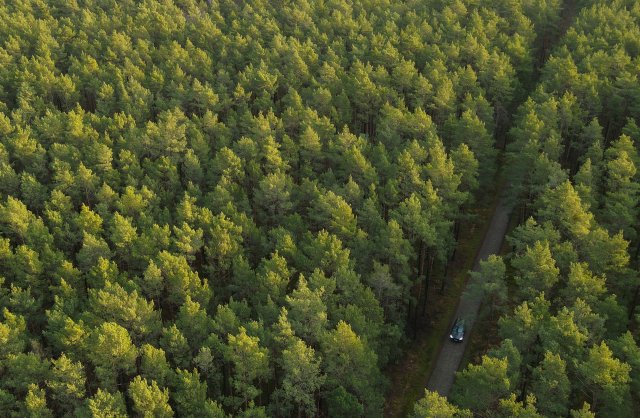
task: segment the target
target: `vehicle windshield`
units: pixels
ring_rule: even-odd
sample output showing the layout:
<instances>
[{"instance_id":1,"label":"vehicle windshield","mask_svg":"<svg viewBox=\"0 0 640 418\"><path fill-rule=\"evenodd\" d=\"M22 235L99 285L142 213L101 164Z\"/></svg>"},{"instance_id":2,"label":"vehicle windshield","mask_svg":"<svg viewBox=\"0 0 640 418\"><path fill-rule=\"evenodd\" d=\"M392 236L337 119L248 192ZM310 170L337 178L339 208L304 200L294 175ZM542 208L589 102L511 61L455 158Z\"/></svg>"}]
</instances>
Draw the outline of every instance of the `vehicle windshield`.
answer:
<instances>
[{"instance_id":1,"label":"vehicle windshield","mask_svg":"<svg viewBox=\"0 0 640 418\"><path fill-rule=\"evenodd\" d=\"M452 330L452 334L457 335L463 334L464 332L464 321L462 320L458 320L454 325Z\"/></svg>"}]
</instances>

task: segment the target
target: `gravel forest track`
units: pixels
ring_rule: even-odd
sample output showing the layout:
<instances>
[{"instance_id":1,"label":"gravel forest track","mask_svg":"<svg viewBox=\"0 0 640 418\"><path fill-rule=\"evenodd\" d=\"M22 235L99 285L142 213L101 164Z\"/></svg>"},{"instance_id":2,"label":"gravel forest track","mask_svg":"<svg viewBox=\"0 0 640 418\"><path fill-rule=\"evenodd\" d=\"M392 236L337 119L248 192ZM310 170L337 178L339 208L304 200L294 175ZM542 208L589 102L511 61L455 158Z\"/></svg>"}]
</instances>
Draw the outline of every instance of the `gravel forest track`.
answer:
<instances>
[{"instance_id":1,"label":"gravel forest track","mask_svg":"<svg viewBox=\"0 0 640 418\"><path fill-rule=\"evenodd\" d=\"M427 389L435 391L444 396L448 396L454 381L455 373L459 367L468 342L468 338L459 343L449 341L449 327L442 337L441 348L432 373L427 384ZM507 230L511 210L505 196L501 196L491 219L490 224L476 258L474 265L474 271L478 270L480 261L485 259L491 255L499 252ZM454 318L464 318L466 322L466 330L465 335L469 335L478 313L482 301L480 297L471 296L465 291L461 296ZM467 290L470 284L470 280L467 284Z\"/></svg>"}]
</instances>

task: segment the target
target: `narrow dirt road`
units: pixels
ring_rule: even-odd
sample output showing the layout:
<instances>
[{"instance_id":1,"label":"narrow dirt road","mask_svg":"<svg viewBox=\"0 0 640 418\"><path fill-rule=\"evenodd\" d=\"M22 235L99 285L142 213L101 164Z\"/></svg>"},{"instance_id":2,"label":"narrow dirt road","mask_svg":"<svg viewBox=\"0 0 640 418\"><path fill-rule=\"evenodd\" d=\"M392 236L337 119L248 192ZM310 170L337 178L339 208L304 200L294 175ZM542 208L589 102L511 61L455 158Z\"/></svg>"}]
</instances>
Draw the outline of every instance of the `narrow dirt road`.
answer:
<instances>
[{"instance_id":1,"label":"narrow dirt road","mask_svg":"<svg viewBox=\"0 0 640 418\"><path fill-rule=\"evenodd\" d=\"M441 344L441 349L434 369L427 384L427 389L435 391L444 396L448 396L454 381L454 375L460 365L468 339L464 339L463 343L454 343L449 340L449 329L448 329ZM510 211L505 198L501 197L492 217L491 222L477 255L474 267L474 272L478 269L480 261L486 259L489 255L499 253L508 225ZM464 318L466 322L466 336L468 336L474 323L482 301L480 297L471 297L465 292L461 298L454 318Z\"/></svg>"}]
</instances>

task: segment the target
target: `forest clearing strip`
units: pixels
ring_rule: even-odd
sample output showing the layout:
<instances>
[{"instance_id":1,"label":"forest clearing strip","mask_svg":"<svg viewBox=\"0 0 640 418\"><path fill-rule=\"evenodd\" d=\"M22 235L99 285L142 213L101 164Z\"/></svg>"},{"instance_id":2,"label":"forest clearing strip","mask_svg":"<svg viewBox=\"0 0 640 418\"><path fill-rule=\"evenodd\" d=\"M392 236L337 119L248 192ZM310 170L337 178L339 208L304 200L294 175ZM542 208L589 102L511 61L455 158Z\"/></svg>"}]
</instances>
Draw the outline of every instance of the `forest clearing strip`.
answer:
<instances>
[{"instance_id":1,"label":"forest clearing strip","mask_svg":"<svg viewBox=\"0 0 640 418\"><path fill-rule=\"evenodd\" d=\"M388 368L386 373L392 383L386 397L385 412L385 417L403 417L409 414L413 405L424 393L424 383L428 378L435 365L434 361L441 348L441 336L448 331L449 324L468 279L468 271L472 268L480 247L490 225L490 220L498 202L498 191L495 196L474 212L474 218L466 222L461 229L461 235L456 254L449 268L449 273L448 283L444 294L440 294L438 286L431 286L430 299L427 315L421 319L421 327L415 340L409 342L405 348L404 357L400 362Z\"/></svg>"},{"instance_id":2,"label":"forest clearing strip","mask_svg":"<svg viewBox=\"0 0 640 418\"><path fill-rule=\"evenodd\" d=\"M472 330L467 334L468 344L465 350L459 369L463 370L471 363L477 363L481 360L481 356L487 352L492 347L499 345L500 341L498 333L498 320L500 316L496 309L491 309L488 304L483 303L480 308L475 324ZM518 217L512 212L507 229L508 236L514 228L518 226ZM504 257L512 249L507 240L504 240L498 254Z\"/></svg>"},{"instance_id":3,"label":"forest clearing strip","mask_svg":"<svg viewBox=\"0 0 640 418\"><path fill-rule=\"evenodd\" d=\"M404 417L410 414L414 404L424 394L424 382L428 380L428 387L437 386L443 388L438 383L434 373L442 355L448 353L445 347L449 348L450 342L448 338L449 329L459 305L469 277L468 272L476 265L481 257L481 245L496 212L500 210L504 200L500 195L504 190L504 173L496 183L496 192L491 201L476 212L477 218L472 222L473 226L483 226L474 230L463 228L456 256L450 268L451 276L448 288L444 295L433 295L427 314L430 319L429 327L420 329L416 340L408 344L402 362L388 368L386 373L392 383L386 397L384 417ZM474 342L468 343L472 336L477 341L480 330L467 327L467 341L461 347L456 366L452 371L449 365L449 376L450 382L446 390L447 395L455 373L463 360L465 365L474 351L471 346ZM577 12L577 6L575 1L570 0L565 2L559 27L559 33L546 48L550 50L557 41L566 32ZM504 226L505 230L494 252L498 253L508 226L509 216L505 215ZM540 74L539 69L535 73L533 86L537 85ZM487 324L486 320L478 322L478 326L490 328L492 324ZM478 301L476 314L481 306ZM441 354L436 361L436 353ZM545 55L543 62L549 57Z\"/></svg>"},{"instance_id":4,"label":"forest clearing strip","mask_svg":"<svg viewBox=\"0 0 640 418\"><path fill-rule=\"evenodd\" d=\"M449 341L448 330L441 336L441 349L427 385L427 389L437 392L444 396L448 395L454 382L455 374L460 364L469 340L468 338L459 343L453 343ZM488 256L499 252L508 226L510 210L505 197L501 196L492 217L491 222L475 261L474 270L477 271L481 260L485 260ZM464 318L467 326L466 332L467 336L471 331L479 310L482 300L480 296L473 296L466 292L462 292L455 314L451 319Z\"/></svg>"},{"instance_id":5,"label":"forest clearing strip","mask_svg":"<svg viewBox=\"0 0 640 418\"><path fill-rule=\"evenodd\" d=\"M476 317L475 328L467 330L467 343L459 367L460 369L464 369L468 364L479 362L482 354L487 352L490 347L499 343L498 332L498 322L499 316L482 303ZM538 85L542 67L548 59L553 47L566 33L573 22L578 11L578 6L575 0L566 0L563 7L557 35L555 36L551 45L547 46L548 53L538 65L535 74L535 81L530 89L533 90ZM511 216L508 222L507 231L511 231L518 225L517 217ZM508 253L511 249L504 240L500 249L497 253L502 255ZM520 107L521 103L516 107Z\"/></svg>"}]
</instances>

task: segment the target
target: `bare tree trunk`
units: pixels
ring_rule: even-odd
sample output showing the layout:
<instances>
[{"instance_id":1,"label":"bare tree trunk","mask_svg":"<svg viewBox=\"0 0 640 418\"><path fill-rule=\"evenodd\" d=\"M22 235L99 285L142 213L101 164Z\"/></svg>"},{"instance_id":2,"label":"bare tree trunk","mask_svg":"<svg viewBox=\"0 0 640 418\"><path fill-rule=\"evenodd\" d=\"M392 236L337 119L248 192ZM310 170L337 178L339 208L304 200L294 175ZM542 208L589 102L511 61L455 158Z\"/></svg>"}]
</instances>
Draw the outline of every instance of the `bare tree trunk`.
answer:
<instances>
[{"instance_id":1,"label":"bare tree trunk","mask_svg":"<svg viewBox=\"0 0 640 418\"><path fill-rule=\"evenodd\" d=\"M434 254L429 254L429 262L427 266L426 274L424 276L424 286L425 290L422 305L422 313L423 317L426 313L426 310L428 295L430 277L433 269L433 265L435 258Z\"/></svg>"},{"instance_id":2,"label":"bare tree trunk","mask_svg":"<svg viewBox=\"0 0 640 418\"><path fill-rule=\"evenodd\" d=\"M422 290L422 282L420 282L419 285L418 295L416 299L416 303L414 308L413 311L413 338L415 341L417 337L418 319L418 310L419 302L421 298Z\"/></svg>"},{"instance_id":3,"label":"bare tree trunk","mask_svg":"<svg viewBox=\"0 0 640 418\"><path fill-rule=\"evenodd\" d=\"M448 260L445 264L444 272L443 277L441 283L440 293L441 295L444 294L445 289L448 276L449 265L450 263Z\"/></svg>"},{"instance_id":4,"label":"bare tree trunk","mask_svg":"<svg viewBox=\"0 0 640 418\"><path fill-rule=\"evenodd\" d=\"M632 319L635 313L636 307L638 303L638 299L640 295L640 285L638 285L635 290L633 299L632 300L629 310L628 319Z\"/></svg>"},{"instance_id":5,"label":"bare tree trunk","mask_svg":"<svg viewBox=\"0 0 640 418\"><path fill-rule=\"evenodd\" d=\"M421 242L420 245L419 253L418 268L418 278L420 278L424 275L425 271L426 250L423 242Z\"/></svg>"}]
</instances>

